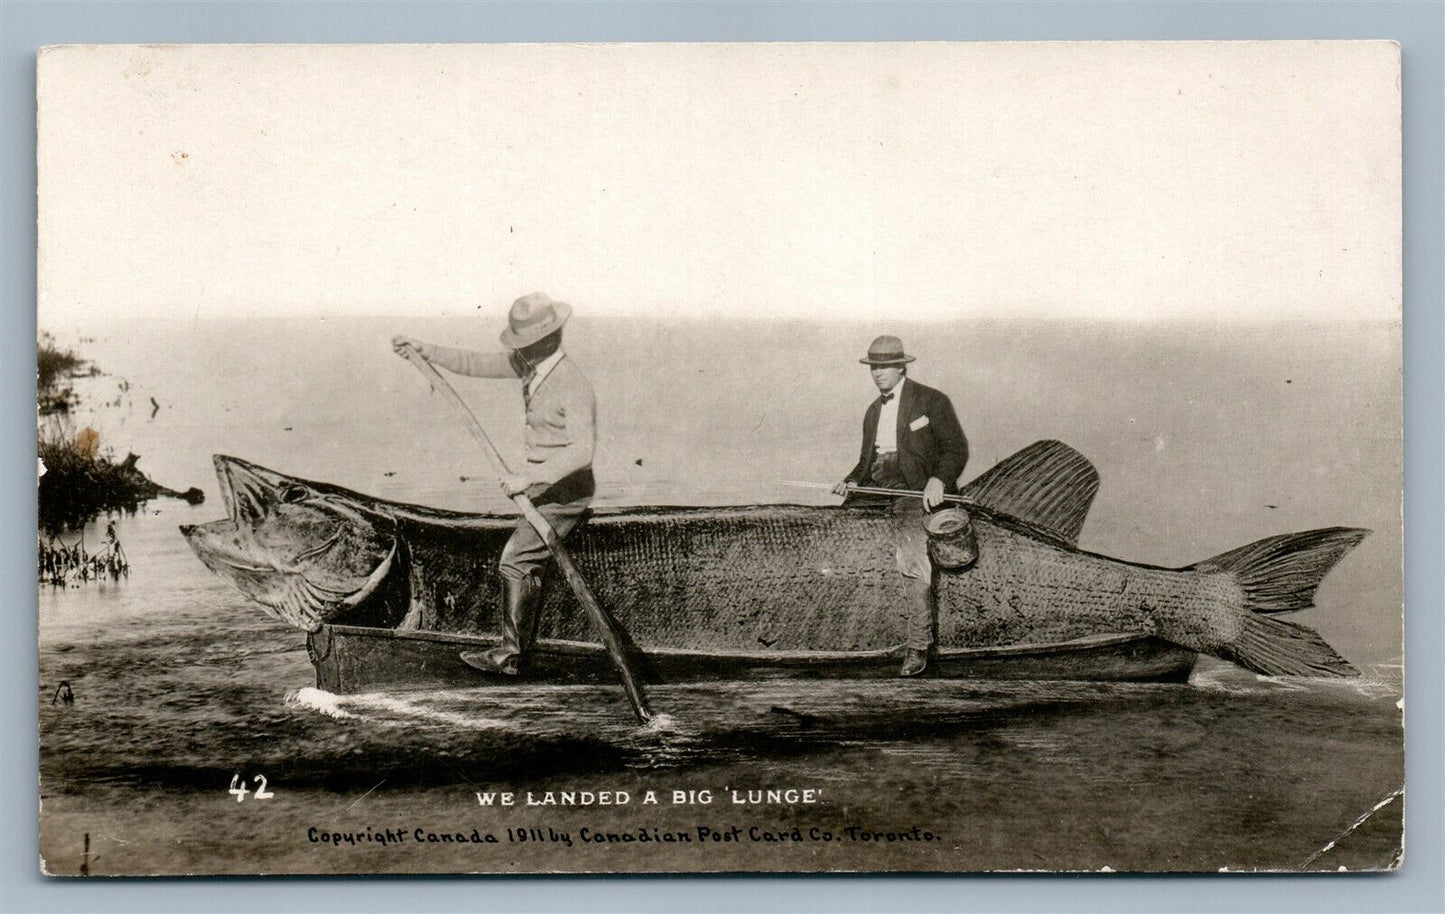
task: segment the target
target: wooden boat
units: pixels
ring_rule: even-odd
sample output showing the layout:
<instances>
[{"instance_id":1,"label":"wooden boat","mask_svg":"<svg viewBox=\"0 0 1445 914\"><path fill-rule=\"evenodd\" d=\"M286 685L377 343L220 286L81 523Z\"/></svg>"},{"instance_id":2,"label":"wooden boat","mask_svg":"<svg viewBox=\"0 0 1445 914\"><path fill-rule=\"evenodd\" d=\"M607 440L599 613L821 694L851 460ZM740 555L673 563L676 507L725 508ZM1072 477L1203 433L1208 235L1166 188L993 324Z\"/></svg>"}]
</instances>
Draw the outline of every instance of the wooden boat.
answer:
<instances>
[{"instance_id":1,"label":"wooden boat","mask_svg":"<svg viewBox=\"0 0 1445 914\"><path fill-rule=\"evenodd\" d=\"M517 685L516 680L482 674L460 660L460 653L495 648L497 638L452 633L327 624L307 635L307 653L316 671L316 687L338 694L398 689ZM1054 644L938 649L929 669L929 677L957 679L1187 682L1198 656L1195 652L1153 637L1115 634L1086 637ZM904 649L870 651L789 651L713 652L672 648L651 648L642 653L640 666L649 684L726 680L798 679L871 679L896 677ZM526 683L615 683L618 674L600 644L581 641L542 639L532 650Z\"/></svg>"}]
</instances>

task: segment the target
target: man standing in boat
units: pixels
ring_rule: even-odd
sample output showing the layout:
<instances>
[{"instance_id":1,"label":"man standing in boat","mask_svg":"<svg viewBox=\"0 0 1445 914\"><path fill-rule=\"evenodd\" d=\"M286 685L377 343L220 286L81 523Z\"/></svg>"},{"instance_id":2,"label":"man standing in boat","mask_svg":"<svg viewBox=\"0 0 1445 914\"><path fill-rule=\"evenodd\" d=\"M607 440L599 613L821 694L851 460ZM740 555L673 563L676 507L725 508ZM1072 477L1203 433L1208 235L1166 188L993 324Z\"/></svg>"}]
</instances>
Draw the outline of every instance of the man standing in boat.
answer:
<instances>
[{"instance_id":1,"label":"man standing in boat","mask_svg":"<svg viewBox=\"0 0 1445 914\"><path fill-rule=\"evenodd\" d=\"M850 491L855 486L876 487L922 493L892 499L888 509L896 527L898 571L906 578L909 612L905 657L899 674L916 677L926 670L935 640L935 612L932 563L928 555L924 516L945 504L944 495L957 493L957 481L962 474L968 458L967 442L949 397L939 391L907 378L907 365L913 361L896 335L877 336L861 363L867 365L880 394L865 410L861 454L857 465L833 490L855 504L869 499Z\"/></svg>"},{"instance_id":2,"label":"man standing in boat","mask_svg":"<svg viewBox=\"0 0 1445 914\"><path fill-rule=\"evenodd\" d=\"M561 539L579 523L595 492L592 463L595 446L595 395L588 380L562 349L562 328L572 312L569 305L537 291L516 300L509 311L507 330L501 333L502 352L481 352L437 346L404 336L393 337L393 347L399 354L409 347L434 364L462 376L521 379L525 411L525 468L502 479L507 496L525 493ZM486 672L516 677L534 640L543 578L551 553L542 538L526 519L520 516L498 564L504 590L501 646L484 653L462 655L466 662Z\"/></svg>"}]
</instances>

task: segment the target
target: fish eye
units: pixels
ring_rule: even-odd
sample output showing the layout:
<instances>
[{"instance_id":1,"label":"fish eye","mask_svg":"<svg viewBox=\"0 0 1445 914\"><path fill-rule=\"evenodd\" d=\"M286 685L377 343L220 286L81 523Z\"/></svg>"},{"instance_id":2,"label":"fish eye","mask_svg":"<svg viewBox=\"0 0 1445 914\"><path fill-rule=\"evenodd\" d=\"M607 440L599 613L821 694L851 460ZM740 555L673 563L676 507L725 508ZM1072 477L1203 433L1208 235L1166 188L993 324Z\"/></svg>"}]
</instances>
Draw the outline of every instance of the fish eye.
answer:
<instances>
[{"instance_id":1,"label":"fish eye","mask_svg":"<svg viewBox=\"0 0 1445 914\"><path fill-rule=\"evenodd\" d=\"M285 504L295 504L305 500L309 494L305 488L297 485L288 485L280 490L280 501Z\"/></svg>"}]
</instances>

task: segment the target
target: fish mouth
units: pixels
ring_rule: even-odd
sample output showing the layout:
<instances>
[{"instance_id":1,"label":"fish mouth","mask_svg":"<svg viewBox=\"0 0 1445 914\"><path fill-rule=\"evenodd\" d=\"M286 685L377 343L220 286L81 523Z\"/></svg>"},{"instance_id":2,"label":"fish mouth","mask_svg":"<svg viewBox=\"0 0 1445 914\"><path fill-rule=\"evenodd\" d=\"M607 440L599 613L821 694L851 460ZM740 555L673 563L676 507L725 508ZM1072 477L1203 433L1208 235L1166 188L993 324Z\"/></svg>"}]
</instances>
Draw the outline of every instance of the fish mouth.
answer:
<instances>
[{"instance_id":1,"label":"fish mouth","mask_svg":"<svg viewBox=\"0 0 1445 914\"><path fill-rule=\"evenodd\" d=\"M179 530L193 549L208 567L261 575L272 575L280 573L281 569L269 564L259 564L244 558L239 547L239 526L231 519L222 519L205 524L180 526Z\"/></svg>"},{"instance_id":2,"label":"fish mouth","mask_svg":"<svg viewBox=\"0 0 1445 914\"><path fill-rule=\"evenodd\" d=\"M374 515L330 487L287 476L234 457L217 454L213 460L226 517L206 524L180 526L180 531L200 560L213 572L230 581L274 617L303 630L314 631L327 621L365 603L390 579L401 548L389 518ZM297 543L283 533L295 520L292 507L309 515L310 521L296 530L312 542ZM374 556L369 552L363 569L348 552L332 563L327 553L368 547L376 549ZM334 514L335 526L328 530L319 529L316 517ZM292 554L293 543L305 547ZM390 543L378 538L389 534Z\"/></svg>"},{"instance_id":3,"label":"fish mouth","mask_svg":"<svg viewBox=\"0 0 1445 914\"><path fill-rule=\"evenodd\" d=\"M247 530L228 518L206 524L181 526L180 531L199 558L210 570L229 580L259 604L271 616L302 630L314 631L327 621L364 603L386 583L399 561L400 541L394 540L388 553L354 589L338 590L309 578L304 567L306 560L334 546L340 538L339 532L320 544L297 556L294 565L259 564L240 547Z\"/></svg>"},{"instance_id":4,"label":"fish mouth","mask_svg":"<svg viewBox=\"0 0 1445 914\"><path fill-rule=\"evenodd\" d=\"M212 457L220 488L221 498L227 514L237 524L253 524L264 518L267 512L266 505L275 501L277 492L286 482L285 478L274 472L235 457L217 454Z\"/></svg>"}]
</instances>

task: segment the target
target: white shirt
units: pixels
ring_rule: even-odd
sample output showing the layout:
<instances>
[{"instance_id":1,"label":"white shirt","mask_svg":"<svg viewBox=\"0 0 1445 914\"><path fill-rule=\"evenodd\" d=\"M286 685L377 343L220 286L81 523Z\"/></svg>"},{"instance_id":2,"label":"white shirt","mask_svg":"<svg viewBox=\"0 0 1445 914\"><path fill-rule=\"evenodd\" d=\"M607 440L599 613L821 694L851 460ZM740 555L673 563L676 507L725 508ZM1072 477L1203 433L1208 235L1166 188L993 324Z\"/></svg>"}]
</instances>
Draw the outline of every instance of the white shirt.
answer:
<instances>
[{"instance_id":1,"label":"white shirt","mask_svg":"<svg viewBox=\"0 0 1445 914\"><path fill-rule=\"evenodd\" d=\"M563 357L563 350L559 348L534 366L531 378L524 380L524 396L530 397L542 383Z\"/></svg>"},{"instance_id":2,"label":"white shirt","mask_svg":"<svg viewBox=\"0 0 1445 914\"><path fill-rule=\"evenodd\" d=\"M902 392L907 380L905 375L888 393L893 396L881 406L875 440L875 448L880 453L897 452L897 432L898 412Z\"/></svg>"}]
</instances>

